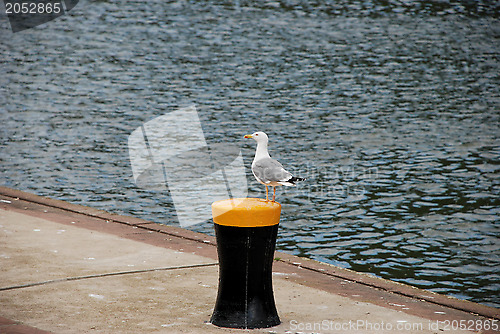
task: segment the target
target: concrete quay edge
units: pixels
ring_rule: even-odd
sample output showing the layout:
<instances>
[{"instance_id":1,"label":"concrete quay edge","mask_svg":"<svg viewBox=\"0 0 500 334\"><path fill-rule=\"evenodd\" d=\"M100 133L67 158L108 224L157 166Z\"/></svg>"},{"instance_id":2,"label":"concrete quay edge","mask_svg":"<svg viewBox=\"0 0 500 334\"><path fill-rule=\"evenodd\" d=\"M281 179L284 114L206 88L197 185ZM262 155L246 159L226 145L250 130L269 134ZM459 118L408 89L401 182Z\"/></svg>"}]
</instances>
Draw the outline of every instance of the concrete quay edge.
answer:
<instances>
[{"instance_id":1,"label":"concrete quay edge","mask_svg":"<svg viewBox=\"0 0 500 334\"><path fill-rule=\"evenodd\" d=\"M290 279L300 284L374 304L432 320L440 320L439 314L445 309L448 319L475 319L479 318L500 319L500 310L492 307L439 294L407 285L323 263L314 260L303 258L276 251L274 267L275 272L291 274ZM133 217L119 215L96 209L45 197L5 187L0 187L0 207L7 210L15 210L32 216L43 217L68 225L76 218L80 218L79 226L94 230L112 234L158 246L174 249L180 249L217 260L216 243L214 237L172 226L164 225ZM0 326L17 326L7 319L0 318ZM400 305L412 305L407 309L402 309ZM17 325L19 331L24 325ZM293 273L301 273L294 277ZM166 235L169 242L165 243Z\"/></svg>"}]
</instances>

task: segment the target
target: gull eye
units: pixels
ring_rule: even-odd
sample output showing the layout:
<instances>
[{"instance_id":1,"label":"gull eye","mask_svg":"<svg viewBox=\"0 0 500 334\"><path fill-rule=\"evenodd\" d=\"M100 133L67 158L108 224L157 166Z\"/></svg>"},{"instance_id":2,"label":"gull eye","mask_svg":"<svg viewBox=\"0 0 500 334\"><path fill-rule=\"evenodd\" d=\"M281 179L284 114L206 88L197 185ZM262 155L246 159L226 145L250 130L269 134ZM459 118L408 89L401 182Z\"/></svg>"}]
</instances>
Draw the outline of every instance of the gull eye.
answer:
<instances>
[{"instance_id":1,"label":"gull eye","mask_svg":"<svg viewBox=\"0 0 500 334\"><path fill-rule=\"evenodd\" d=\"M255 134L255 136L258 136L258 134Z\"/></svg>"}]
</instances>

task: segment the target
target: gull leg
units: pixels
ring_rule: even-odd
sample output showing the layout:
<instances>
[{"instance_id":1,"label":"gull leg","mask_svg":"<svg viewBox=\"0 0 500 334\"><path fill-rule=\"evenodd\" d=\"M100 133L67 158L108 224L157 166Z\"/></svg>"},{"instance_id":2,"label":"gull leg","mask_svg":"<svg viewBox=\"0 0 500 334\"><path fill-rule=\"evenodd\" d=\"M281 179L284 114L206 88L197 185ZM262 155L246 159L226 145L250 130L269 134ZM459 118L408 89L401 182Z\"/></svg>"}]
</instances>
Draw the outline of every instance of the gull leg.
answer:
<instances>
[{"instance_id":1,"label":"gull leg","mask_svg":"<svg viewBox=\"0 0 500 334\"><path fill-rule=\"evenodd\" d=\"M268 187L266 184L265 188L266 186L266 201L268 201Z\"/></svg>"},{"instance_id":2,"label":"gull leg","mask_svg":"<svg viewBox=\"0 0 500 334\"><path fill-rule=\"evenodd\" d=\"M275 193L276 187L273 187L273 197L272 201L275 202Z\"/></svg>"}]
</instances>

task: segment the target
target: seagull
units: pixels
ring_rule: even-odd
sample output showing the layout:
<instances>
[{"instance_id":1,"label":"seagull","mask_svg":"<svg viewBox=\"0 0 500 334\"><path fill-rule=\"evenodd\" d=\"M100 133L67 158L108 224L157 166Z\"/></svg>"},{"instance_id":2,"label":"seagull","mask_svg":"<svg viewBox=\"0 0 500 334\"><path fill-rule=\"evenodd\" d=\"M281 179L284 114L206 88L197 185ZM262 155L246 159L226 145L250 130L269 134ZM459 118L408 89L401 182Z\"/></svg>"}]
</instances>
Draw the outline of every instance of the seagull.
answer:
<instances>
[{"instance_id":1,"label":"seagull","mask_svg":"<svg viewBox=\"0 0 500 334\"><path fill-rule=\"evenodd\" d=\"M268 152L268 136L263 132L256 132L250 135L245 135L244 138L252 138L257 142L257 146L255 156L251 168L253 174L257 181L266 186L266 201L269 201L268 190L268 186L273 187L273 196L272 201L275 202L275 187L283 185L288 186L295 186L295 182L299 181L303 181L306 179L293 176L290 172L286 171L278 161L271 158Z\"/></svg>"}]
</instances>

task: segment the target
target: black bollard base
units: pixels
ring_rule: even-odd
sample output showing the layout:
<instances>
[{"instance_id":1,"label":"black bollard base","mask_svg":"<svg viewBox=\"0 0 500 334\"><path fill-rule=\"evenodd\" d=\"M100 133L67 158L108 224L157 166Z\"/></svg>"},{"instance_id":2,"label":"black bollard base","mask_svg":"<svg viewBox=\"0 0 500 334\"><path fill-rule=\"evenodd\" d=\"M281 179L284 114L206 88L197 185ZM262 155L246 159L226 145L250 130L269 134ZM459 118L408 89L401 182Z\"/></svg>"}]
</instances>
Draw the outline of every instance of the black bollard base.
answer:
<instances>
[{"instance_id":1,"label":"black bollard base","mask_svg":"<svg viewBox=\"0 0 500 334\"><path fill-rule=\"evenodd\" d=\"M278 228L278 224L270 226L248 227L225 226L215 223L215 228L219 261L219 284L217 300L211 320L212 324L221 327L248 329L272 327L281 324L275 305L272 284L272 267Z\"/></svg>"}]
</instances>

